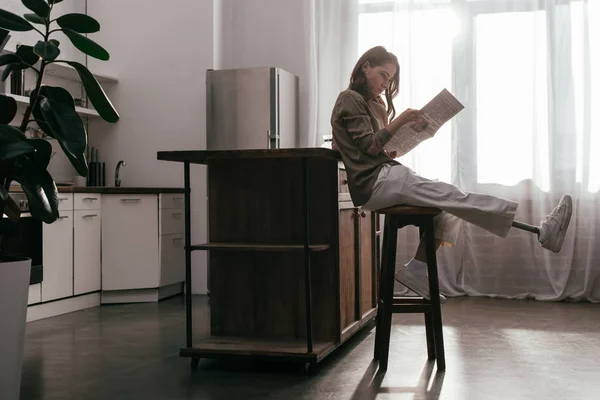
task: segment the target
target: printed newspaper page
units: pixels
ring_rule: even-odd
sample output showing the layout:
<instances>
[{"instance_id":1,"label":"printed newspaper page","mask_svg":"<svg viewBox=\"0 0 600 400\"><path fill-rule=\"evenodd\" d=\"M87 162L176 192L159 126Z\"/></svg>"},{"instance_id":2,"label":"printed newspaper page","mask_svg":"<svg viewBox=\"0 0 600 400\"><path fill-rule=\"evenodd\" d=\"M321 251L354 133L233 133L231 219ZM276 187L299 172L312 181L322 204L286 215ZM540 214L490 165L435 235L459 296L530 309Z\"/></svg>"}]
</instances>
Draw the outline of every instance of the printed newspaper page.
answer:
<instances>
[{"instance_id":1,"label":"printed newspaper page","mask_svg":"<svg viewBox=\"0 0 600 400\"><path fill-rule=\"evenodd\" d=\"M407 153L423 141L433 137L440 127L460 112L464 107L448 90L444 89L429 102L429 103L422 108L427 125L423 128L415 123L410 123L403 125L397 133L384 145L384 150L389 152L396 151L397 153L396 157L400 157Z\"/></svg>"}]
</instances>

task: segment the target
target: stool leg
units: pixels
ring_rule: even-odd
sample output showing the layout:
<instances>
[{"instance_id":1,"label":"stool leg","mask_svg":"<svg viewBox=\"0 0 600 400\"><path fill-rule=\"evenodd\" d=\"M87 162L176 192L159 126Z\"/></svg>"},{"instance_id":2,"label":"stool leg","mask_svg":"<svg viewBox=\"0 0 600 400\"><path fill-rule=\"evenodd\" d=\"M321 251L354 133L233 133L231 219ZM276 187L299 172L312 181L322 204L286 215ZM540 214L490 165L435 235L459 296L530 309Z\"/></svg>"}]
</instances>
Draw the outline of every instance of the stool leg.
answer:
<instances>
[{"instance_id":1,"label":"stool leg","mask_svg":"<svg viewBox=\"0 0 600 400\"><path fill-rule=\"evenodd\" d=\"M432 360L436 358L434 338L433 325L433 321L431 312L425 312L424 314L426 334L427 349L428 359Z\"/></svg>"},{"instance_id":2,"label":"stool leg","mask_svg":"<svg viewBox=\"0 0 600 400\"><path fill-rule=\"evenodd\" d=\"M384 311L385 306L383 302L384 285L385 281L384 277L386 276L385 269L387 262L387 254L389 234L388 232L389 220L389 216L386 215L384 219L383 239L382 248L380 269L378 277L379 280L378 285L378 298L377 303L378 309L376 319L375 346L374 344L374 359L378 360L380 356L380 344Z\"/></svg>"},{"instance_id":3,"label":"stool leg","mask_svg":"<svg viewBox=\"0 0 600 400\"><path fill-rule=\"evenodd\" d=\"M443 329L441 313L441 308L439 296L439 287L435 243L433 219L429 218L426 223L425 229L427 262L431 301L432 307L432 318L434 334L435 348L438 369L442 370L446 370L443 334Z\"/></svg>"},{"instance_id":4,"label":"stool leg","mask_svg":"<svg viewBox=\"0 0 600 400\"><path fill-rule=\"evenodd\" d=\"M397 241L398 219L394 216L390 216L390 222L387 228L387 235L386 264L384 268L385 273L382 277L383 283L383 299L384 311L382 316L380 340L380 349L379 368L387 371L390 342L392 314L392 308L394 284L394 278L396 259L396 247Z\"/></svg>"}]
</instances>

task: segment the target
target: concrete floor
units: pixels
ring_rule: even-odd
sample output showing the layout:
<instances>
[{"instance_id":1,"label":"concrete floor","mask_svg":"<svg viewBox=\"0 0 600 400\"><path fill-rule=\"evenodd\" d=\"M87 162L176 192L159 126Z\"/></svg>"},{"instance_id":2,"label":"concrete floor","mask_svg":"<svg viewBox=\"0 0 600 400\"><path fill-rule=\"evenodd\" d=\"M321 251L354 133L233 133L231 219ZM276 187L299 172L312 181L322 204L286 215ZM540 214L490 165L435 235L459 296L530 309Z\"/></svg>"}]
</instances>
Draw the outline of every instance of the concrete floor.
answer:
<instances>
[{"instance_id":1,"label":"concrete floor","mask_svg":"<svg viewBox=\"0 0 600 400\"><path fill-rule=\"evenodd\" d=\"M447 367L446 373L436 373L435 367L427 362L422 315L395 315L388 372L379 374L372 360L374 329L369 327L320 364L313 376L304 376L295 366L267 363L244 363L203 360L198 371L190 371L189 360L178 357L178 350L185 341L183 299L179 297L156 304L117 305L91 309L28 323L21 399L86 399L90 400L145 399L229 399L457 399L463 400L504 399L600 399L600 305L553 303L472 298L449 299L443 306ZM209 311L205 297L195 299L196 333L205 334Z\"/></svg>"}]
</instances>

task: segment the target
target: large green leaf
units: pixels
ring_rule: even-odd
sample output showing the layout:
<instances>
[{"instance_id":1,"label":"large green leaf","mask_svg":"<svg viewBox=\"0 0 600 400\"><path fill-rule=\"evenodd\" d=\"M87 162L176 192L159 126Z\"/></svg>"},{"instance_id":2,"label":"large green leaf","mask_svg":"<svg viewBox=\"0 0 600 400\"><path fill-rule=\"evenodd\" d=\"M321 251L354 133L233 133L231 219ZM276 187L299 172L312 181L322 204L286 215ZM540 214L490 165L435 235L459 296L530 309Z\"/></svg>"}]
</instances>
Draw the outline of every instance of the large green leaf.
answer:
<instances>
[{"instance_id":1,"label":"large green leaf","mask_svg":"<svg viewBox=\"0 0 600 400\"><path fill-rule=\"evenodd\" d=\"M56 87L45 85L40 86L40 95L58 102L62 102L68 105L71 109L75 110L74 100L71 94L66 90L60 87ZM40 100L36 101L35 102L36 93L35 91L30 94L30 104L36 103L32 111L33 115L36 120L39 127L48 135L53 138L57 139L51 127L45 122L45 118L40 108Z\"/></svg>"},{"instance_id":2,"label":"large green leaf","mask_svg":"<svg viewBox=\"0 0 600 400\"><path fill-rule=\"evenodd\" d=\"M60 49L54 44L50 42L38 41L33 50L35 54L48 61L53 61L60 53Z\"/></svg>"},{"instance_id":3,"label":"large green leaf","mask_svg":"<svg viewBox=\"0 0 600 400\"><path fill-rule=\"evenodd\" d=\"M57 220L59 215L58 208L58 192L53 179L46 169L46 168L40 165L32 158L25 157L22 163L18 164L20 176L18 180L21 183L23 190L26 194L28 199L30 212L35 217L49 224Z\"/></svg>"},{"instance_id":4,"label":"large green leaf","mask_svg":"<svg viewBox=\"0 0 600 400\"><path fill-rule=\"evenodd\" d=\"M12 97L0 95L0 124L9 124L14 118L17 112L18 107L15 99Z\"/></svg>"},{"instance_id":5,"label":"large green leaf","mask_svg":"<svg viewBox=\"0 0 600 400\"><path fill-rule=\"evenodd\" d=\"M2 81L6 81L6 80L12 71L15 70L19 69L17 64L10 64L5 67L3 72L1 78Z\"/></svg>"},{"instance_id":6,"label":"large green leaf","mask_svg":"<svg viewBox=\"0 0 600 400\"><path fill-rule=\"evenodd\" d=\"M90 56L104 61L109 60L110 56L108 52L101 46L92 40L68 28L63 28L63 32L69 39L77 49Z\"/></svg>"},{"instance_id":7,"label":"large green leaf","mask_svg":"<svg viewBox=\"0 0 600 400\"><path fill-rule=\"evenodd\" d=\"M21 59L15 54L2 54L4 55L0 55L0 66L17 63L21 64Z\"/></svg>"},{"instance_id":8,"label":"large green leaf","mask_svg":"<svg viewBox=\"0 0 600 400\"><path fill-rule=\"evenodd\" d=\"M0 161L7 161L12 160L20 156L31 153L35 153L35 148L30 144L25 141L21 141L19 142L3 143L0 149Z\"/></svg>"},{"instance_id":9,"label":"large green leaf","mask_svg":"<svg viewBox=\"0 0 600 400\"><path fill-rule=\"evenodd\" d=\"M35 28L27 21L21 17L17 15L2 9L0 9L0 27L8 30L17 31L29 31Z\"/></svg>"},{"instance_id":10,"label":"large green leaf","mask_svg":"<svg viewBox=\"0 0 600 400\"><path fill-rule=\"evenodd\" d=\"M0 143L5 143L17 141L24 141L26 138L24 134L20 130L13 126L9 125L4 125L0 124Z\"/></svg>"},{"instance_id":11,"label":"large green leaf","mask_svg":"<svg viewBox=\"0 0 600 400\"><path fill-rule=\"evenodd\" d=\"M50 12L50 8L48 4L43 0L21 0L24 6L32 11L39 16L44 18L48 17Z\"/></svg>"},{"instance_id":12,"label":"large green leaf","mask_svg":"<svg viewBox=\"0 0 600 400\"><path fill-rule=\"evenodd\" d=\"M69 13L71 14L66 14L60 17L56 21L61 28L67 28L79 33L94 33L100 31L100 24L93 18L85 14L75 13Z\"/></svg>"},{"instance_id":13,"label":"large green leaf","mask_svg":"<svg viewBox=\"0 0 600 400\"><path fill-rule=\"evenodd\" d=\"M45 168L47 168L51 158L52 154L52 146L47 140L43 139L28 139L28 143L34 147L36 151L34 157L37 163Z\"/></svg>"},{"instance_id":14,"label":"large green leaf","mask_svg":"<svg viewBox=\"0 0 600 400\"><path fill-rule=\"evenodd\" d=\"M28 45L20 45L15 53L22 61L23 63L34 66L38 61L39 57L34 51L33 47ZM22 68L24 69L28 67L25 65Z\"/></svg>"},{"instance_id":15,"label":"large green leaf","mask_svg":"<svg viewBox=\"0 0 600 400\"><path fill-rule=\"evenodd\" d=\"M14 127L9 125L0 125L0 161L5 161L12 160L22 155L35 152L35 148L27 142L25 137L21 131Z\"/></svg>"},{"instance_id":16,"label":"large green leaf","mask_svg":"<svg viewBox=\"0 0 600 400\"><path fill-rule=\"evenodd\" d=\"M87 176L88 172L88 167L84 152L87 146L87 134L81 117L67 104L44 97L40 99L40 108L45 120L50 127L72 165L81 176Z\"/></svg>"},{"instance_id":17,"label":"large green leaf","mask_svg":"<svg viewBox=\"0 0 600 400\"><path fill-rule=\"evenodd\" d=\"M53 43L56 47L59 47L60 46L60 42L58 40L54 39L50 39L49 42Z\"/></svg>"},{"instance_id":18,"label":"large green leaf","mask_svg":"<svg viewBox=\"0 0 600 400\"><path fill-rule=\"evenodd\" d=\"M24 18L30 22L37 24L45 25L46 23L46 19L37 15L33 13L26 13L25 15L24 13Z\"/></svg>"},{"instance_id":19,"label":"large green leaf","mask_svg":"<svg viewBox=\"0 0 600 400\"><path fill-rule=\"evenodd\" d=\"M75 62L65 62L77 70L88 96L94 107L99 114L105 121L113 123L117 122L119 119L119 115L94 76L89 71L86 67L79 63Z\"/></svg>"}]
</instances>

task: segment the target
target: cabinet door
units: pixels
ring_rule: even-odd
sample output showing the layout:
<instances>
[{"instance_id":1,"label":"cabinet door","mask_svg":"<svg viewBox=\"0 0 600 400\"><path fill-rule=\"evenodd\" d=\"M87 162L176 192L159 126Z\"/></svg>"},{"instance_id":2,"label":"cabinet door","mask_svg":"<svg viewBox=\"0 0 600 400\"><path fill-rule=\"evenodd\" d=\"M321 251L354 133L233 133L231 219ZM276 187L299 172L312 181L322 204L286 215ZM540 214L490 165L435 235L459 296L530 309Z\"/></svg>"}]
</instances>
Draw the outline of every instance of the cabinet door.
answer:
<instances>
[{"instance_id":1,"label":"cabinet door","mask_svg":"<svg viewBox=\"0 0 600 400\"><path fill-rule=\"evenodd\" d=\"M42 302L68 297L73 295L73 211L61 211L59 219L51 224L43 224L43 267L42 298Z\"/></svg>"},{"instance_id":2,"label":"cabinet door","mask_svg":"<svg viewBox=\"0 0 600 400\"><path fill-rule=\"evenodd\" d=\"M159 287L158 224L158 195L102 195L102 290L120 290L146 288L155 288Z\"/></svg>"},{"instance_id":3,"label":"cabinet door","mask_svg":"<svg viewBox=\"0 0 600 400\"><path fill-rule=\"evenodd\" d=\"M355 215L356 211L352 204L340 203L339 218L339 237L340 287L341 327L342 331L347 327L356 321L356 242L355 223L356 219Z\"/></svg>"},{"instance_id":4,"label":"cabinet door","mask_svg":"<svg viewBox=\"0 0 600 400\"><path fill-rule=\"evenodd\" d=\"M79 210L74 212L74 295L82 294L100 290L101 286L101 214L100 210Z\"/></svg>"},{"instance_id":5,"label":"cabinet door","mask_svg":"<svg viewBox=\"0 0 600 400\"><path fill-rule=\"evenodd\" d=\"M360 278L360 282L357 288L360 292L360 308L361 316L375 308L376 302L375 296L376 290L376 271L374 263L374 249L373 245L374 215L371 211L365 210L360 210L359 227L359 241L360 257L359 262Z\"/></svg>"},{"instance_id":6,"label":"cabinet door","mask_svg":"<svg viewBox=\"0 0 600 400\"><path fill-rule=\"evenodd\" d=\"M160 237L161 273L160 286L164 286L185 281L185 262L184 239L184 234L175 234L173 235L164 235Z\"/></svg>"}]
</instances>

